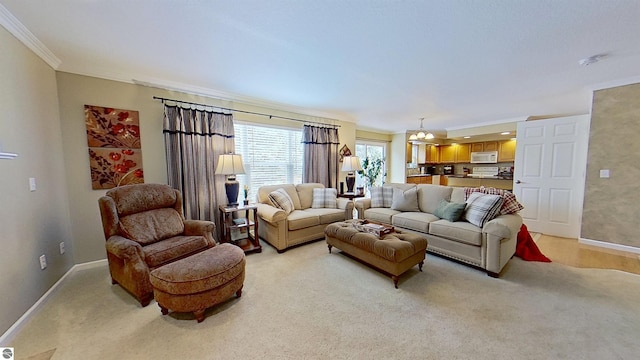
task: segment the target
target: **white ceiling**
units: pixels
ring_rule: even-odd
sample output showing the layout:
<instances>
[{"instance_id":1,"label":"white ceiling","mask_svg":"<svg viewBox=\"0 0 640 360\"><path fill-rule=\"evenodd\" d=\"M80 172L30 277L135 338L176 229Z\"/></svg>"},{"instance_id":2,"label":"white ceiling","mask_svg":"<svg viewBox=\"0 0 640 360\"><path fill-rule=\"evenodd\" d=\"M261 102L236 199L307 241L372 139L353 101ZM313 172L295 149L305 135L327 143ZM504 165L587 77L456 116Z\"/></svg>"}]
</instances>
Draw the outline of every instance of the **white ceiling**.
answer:
<instances>
[{"instance_id":1,"label":"white ceiling","mask_svg":"<svg viewBox=\"0 0 640 360\"><path fill-rule=\"evenodd\" d=\"M423 116L425 128L443 133L445 129L455 129L544 115L589 113L592 89L632 81L640 76L640 0L425 0L421 1L361 0L238 0L234 1L176 0L0 0L1 4L61 61L56 70L127 81L136 80L257 103L267 102L302 113L315 114L356 122L359 128L398 132L418 128ZM608 54L601 62L581 67L578 60L595 54Z\"/></svg>"}]
</instances>

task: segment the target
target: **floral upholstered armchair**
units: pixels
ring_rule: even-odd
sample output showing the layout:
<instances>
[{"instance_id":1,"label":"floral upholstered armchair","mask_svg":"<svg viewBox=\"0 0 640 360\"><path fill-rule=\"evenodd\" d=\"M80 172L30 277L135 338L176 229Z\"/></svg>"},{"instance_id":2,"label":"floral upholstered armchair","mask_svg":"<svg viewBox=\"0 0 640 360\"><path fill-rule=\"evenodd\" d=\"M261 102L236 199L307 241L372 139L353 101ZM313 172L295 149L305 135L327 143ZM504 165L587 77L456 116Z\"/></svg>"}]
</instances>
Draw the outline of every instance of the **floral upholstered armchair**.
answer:
<instances>
[{"instance_id":1,"label":"floral upholstered armchair","mask_svg":"<svg viewBox=\"0 0 640 360\"><path fill-rule=\"evenodd\" d=\"M112 189L99 199L99 204L106 243L107 256L112 283L120 285L138 299L142 306L147 306L154 295L149 278L150 271L161 266L215 246L213 235L216 226L212 221L184 220L181 193L167 185L157 184L137 184L123 186Z\"/></svg>"}]
</instances>

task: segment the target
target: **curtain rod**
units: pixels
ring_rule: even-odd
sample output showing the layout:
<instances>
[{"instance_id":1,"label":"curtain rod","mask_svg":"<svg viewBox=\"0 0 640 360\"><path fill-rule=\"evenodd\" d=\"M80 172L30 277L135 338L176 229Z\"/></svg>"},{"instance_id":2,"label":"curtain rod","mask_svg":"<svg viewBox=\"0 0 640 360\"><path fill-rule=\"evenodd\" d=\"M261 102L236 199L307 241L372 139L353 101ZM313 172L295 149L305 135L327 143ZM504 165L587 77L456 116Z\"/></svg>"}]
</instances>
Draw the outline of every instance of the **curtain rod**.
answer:
<instances>
[{"instance_id":1,"label":"curtain rod","mask_svg":"<svg viewBox=\"0 0 640 360\"><path fill-rule=\"evenodd\" d=\"M321 122L305 120L298 119L280 116L262 113L241 110L229 108L222 107L213 105L203 104L185 101L173 99L158 97L154 95L152 99L161 100L163 104L167 101L172 101L178 103L188 104L192 105L208 107L231 111L264 116L269 116L269 118L277 118L306 123L318 124L326 126L335 127L341 127L341 125L329 124Z\"/></svg>"}]
</instances>

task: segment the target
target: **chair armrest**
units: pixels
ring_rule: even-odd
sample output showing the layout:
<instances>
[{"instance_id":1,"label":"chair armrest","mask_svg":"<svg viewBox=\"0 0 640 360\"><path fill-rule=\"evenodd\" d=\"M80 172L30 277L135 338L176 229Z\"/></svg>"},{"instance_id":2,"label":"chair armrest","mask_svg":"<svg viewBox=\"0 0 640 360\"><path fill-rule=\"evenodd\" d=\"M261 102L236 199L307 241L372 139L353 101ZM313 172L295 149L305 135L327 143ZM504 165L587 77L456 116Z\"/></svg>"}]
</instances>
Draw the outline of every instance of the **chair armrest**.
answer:
<instances>
[{"instance_id":1,"label":"chair armrest","mask_svg":"<svg viewBox=\"0 0 640 360\"><path fill-rule=\"evenodd\" d=\"M132 240L116 235L109 238L106 242L106 250L117 257L126 261L130 261L134 262L138 261L145 262L145 255L140 244Z\"/></svg>"},{"instance_id":2,"label":"chair armrest","mask_svg":"<svg viewBox=\"0 0 640 360\"><path fill-rule=\"evenodd\" d=\"M200 235L204 236L207 242L210 247L214 246L216 243L213 237L213 234L215 230L215 223L210 221L200 220L184 220L184 235Z\"/></svg>"},{"instance_id":3,"label":"chair armrest","mask_svg":"<svg viewBox=\"0 0 640 360\"><path fill-rule=\"evenodd\" d=\"M286 220L287 216L285 212L281 209L262 203L257 203L257 215L265 221L271 223L276 223L280 221Z\"/></svg>"}]
</instances>

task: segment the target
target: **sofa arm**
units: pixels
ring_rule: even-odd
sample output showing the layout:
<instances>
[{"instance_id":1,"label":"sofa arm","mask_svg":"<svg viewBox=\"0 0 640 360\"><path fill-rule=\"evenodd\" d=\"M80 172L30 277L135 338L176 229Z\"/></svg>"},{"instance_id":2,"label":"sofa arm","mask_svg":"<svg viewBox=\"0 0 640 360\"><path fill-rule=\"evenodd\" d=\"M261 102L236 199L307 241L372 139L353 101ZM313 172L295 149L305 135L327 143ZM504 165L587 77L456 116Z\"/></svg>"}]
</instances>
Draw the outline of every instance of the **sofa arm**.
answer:
<instances>
[{"instance_id":1,"label":"sofa arm","mask_svg":"<svg viewBox=\"0 0 640 360\"><path fill-rule=\"evenodd\" d=\"M360 198L355 200L354 205L358 215L358 219L364 219L364 210L369 209L371 206L371 199L369 198Z\"/></svg>"},{"instance_id":2,"label":"sofa arm","mask_svg":"<svg viewBox=\"0 0 640 360\"><path fill-rule=\"evenodd\" d=\"M506 215L501 215L491 220L485 224L482 230L483 233L490 234L502 238L510 238L518 233L522 224L522 218L517 214L508 214Z\"/></svg>"},{"instance_id":3,"label":"sofa arm","mask_svg":"<svg viewBox=\"0 0 640 360\"><path fill-rule=\"evenodd\" d=\"M267 204L259 203L257 205L257 215L262 219L267 222L272 223L276 223L281 221L286 220L287 216L286 212L281 209L272 206Z\"/></svg>"},{"instance_id":4,"label":"sofa arm","mask_svg":"<svg viewBox=\"0 0 640 360\"><path fill-rule=\"evenodd\" d=\"M486 240L486 262L485 267L489 275L493 277L498 277L501 271L508 261L515 253L517 242L517 236L522 223L522 219L519 214L511 214L507 215L501 215L486 223L483 230Z\"/></svg>"},{"instance_id":5,"label":"sofa arm","mask_svg":"<svg viewBox=\"0 0 640 360\"><path fill-rule=\"evenodd\" d=\"M213 234L215 230L215 223L210 221L200 220L184 220L184 235L199 235L204 236L209 246L210 247L215 246L216 243L213 237Z\"/></svg>"},{"instance_id":6,"label":"sofa arm","mask_svg":"<svg viewBox=\"0 0 640 360\"><path fill-rule=\"evenodd\" d=\"M337 201L337 205L339 209L341 209L345 210L345 218L346 220L354 218L353 217L354 202L349 199L343 198L338 198Z\"/></svg>"}]
</instances>

